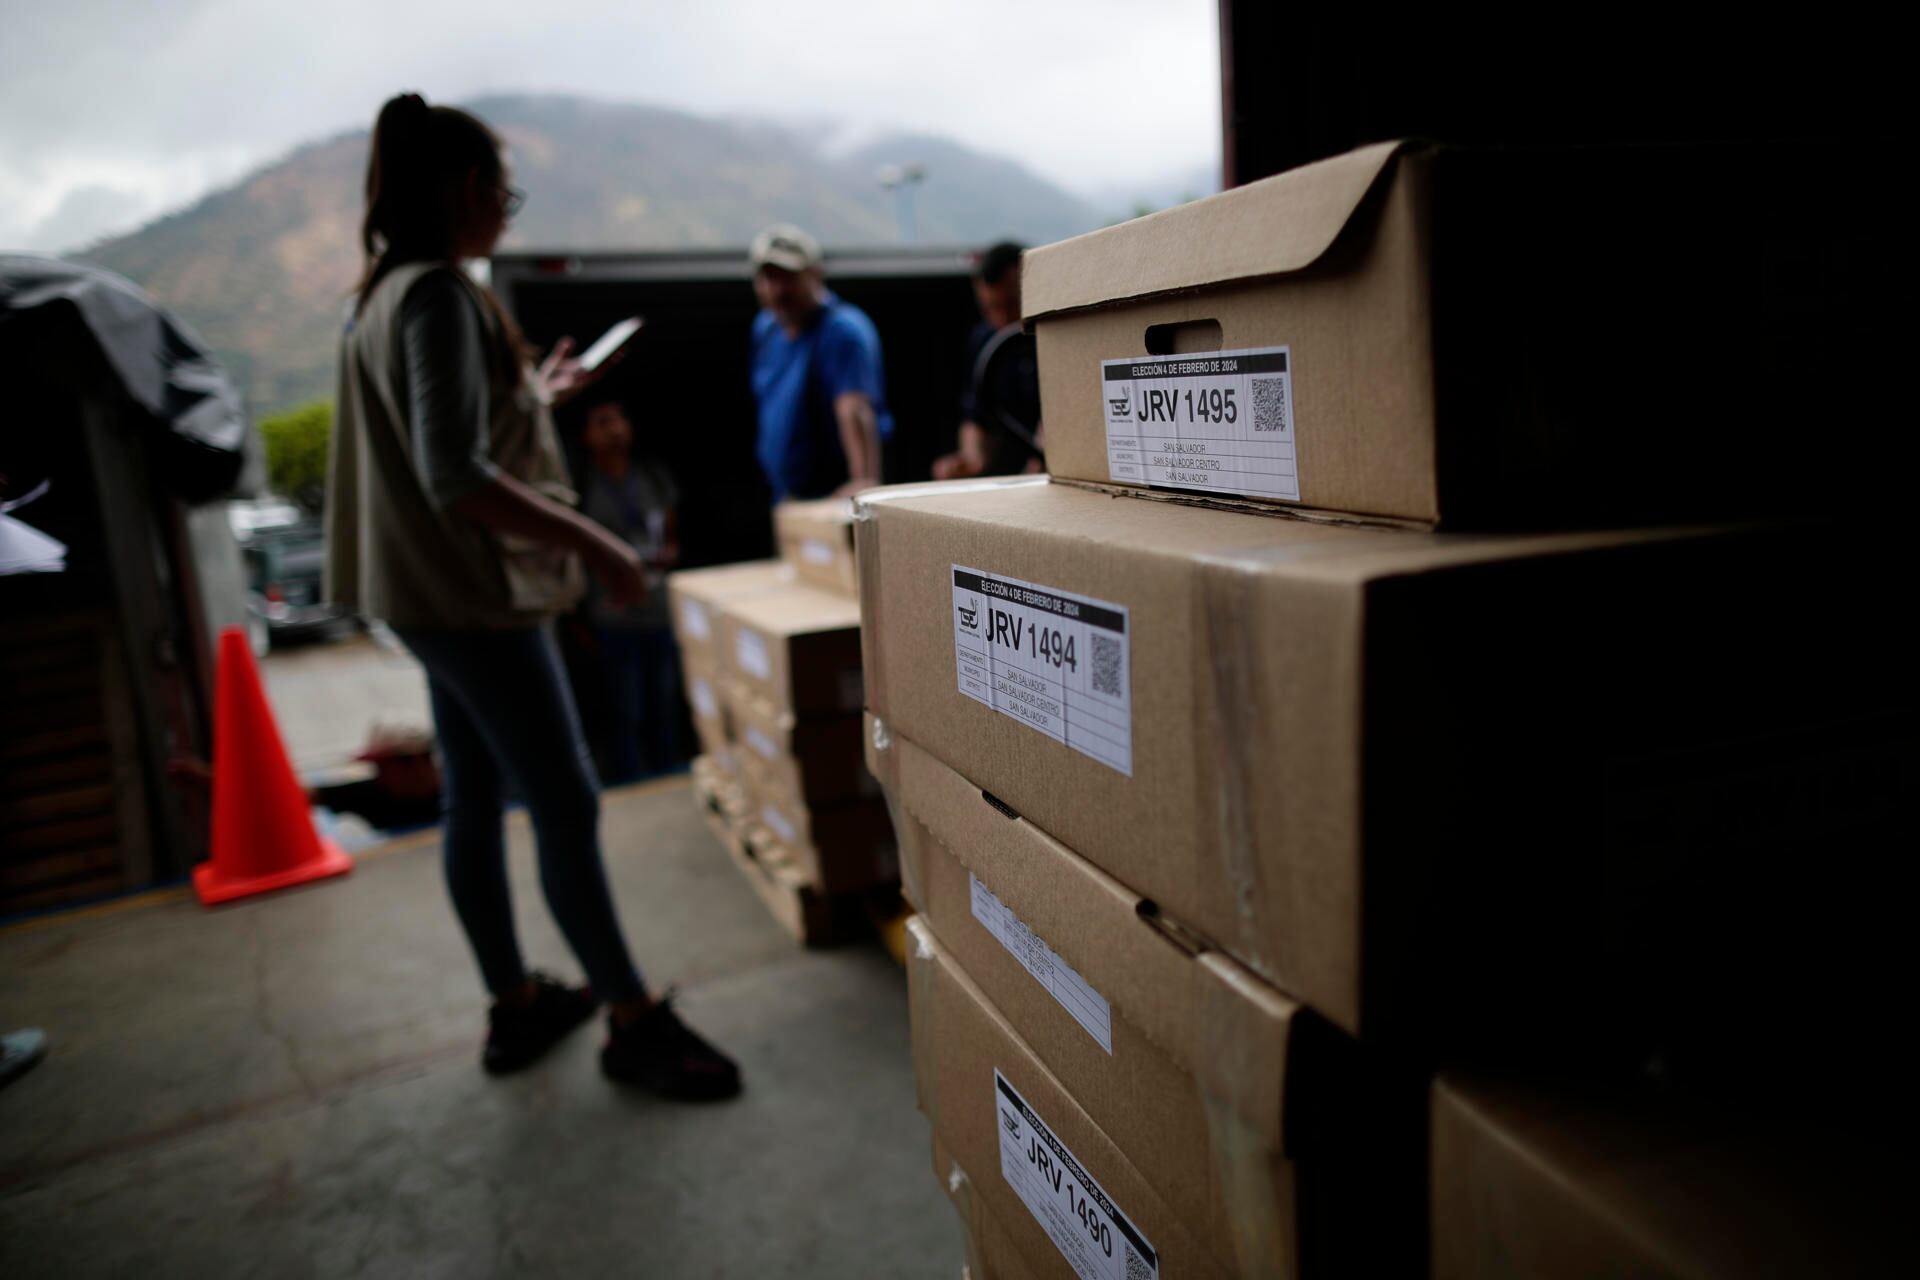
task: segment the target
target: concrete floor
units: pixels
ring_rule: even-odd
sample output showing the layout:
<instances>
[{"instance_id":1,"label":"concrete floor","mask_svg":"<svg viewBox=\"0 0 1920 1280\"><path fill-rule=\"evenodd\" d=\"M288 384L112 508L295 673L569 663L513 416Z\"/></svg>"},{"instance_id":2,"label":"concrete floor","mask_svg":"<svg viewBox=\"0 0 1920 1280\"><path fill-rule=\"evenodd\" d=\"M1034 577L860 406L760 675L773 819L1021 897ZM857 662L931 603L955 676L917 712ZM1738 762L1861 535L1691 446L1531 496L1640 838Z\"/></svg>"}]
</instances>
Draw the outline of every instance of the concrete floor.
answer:
<instances>
[{"instance_id":1,"label":"concrete floor","mask_svg":"<svg viewBox=\"0 0 1920 1280\"><path fill-rule=\"evenodd\" d=\"M614 1089L597 1074L598 1028L584 1029L529 1073L496 1082L477 1068L484 999L442 889L432 834L367 854L348 878L208 912L183 895L0 931L0 1023L43 1025L52 1041L48 1061L0 1094L0 1276L687 1276L951 1277L959 1273L962 1234L931 1170L926 1125L915 1109L902 974L876 946L805 953L780 932L702 825L683 783L609 795L606 822L610 869L633 944L653 983L679 982L687 1018L741 1058L749 1087L743 1100L711 1109L679 1106ZM524 819L510 820L515 897L529 961L571 977L578 973L540 901Z\"/></svg>"},{"instance_id":2,"label":"concrete floor","mask_svg":"<svg viewBox=\"0 0 1920 1280\"><path fill-rule=\"evenodd\" d=\"M430 729L432 724L424 671L394 640L384 644L365 633L348 633L332 639L274 649L259 665L289 756L299 772L338 766L366 747L373 727Z\"/></svg>"}]
</instances>

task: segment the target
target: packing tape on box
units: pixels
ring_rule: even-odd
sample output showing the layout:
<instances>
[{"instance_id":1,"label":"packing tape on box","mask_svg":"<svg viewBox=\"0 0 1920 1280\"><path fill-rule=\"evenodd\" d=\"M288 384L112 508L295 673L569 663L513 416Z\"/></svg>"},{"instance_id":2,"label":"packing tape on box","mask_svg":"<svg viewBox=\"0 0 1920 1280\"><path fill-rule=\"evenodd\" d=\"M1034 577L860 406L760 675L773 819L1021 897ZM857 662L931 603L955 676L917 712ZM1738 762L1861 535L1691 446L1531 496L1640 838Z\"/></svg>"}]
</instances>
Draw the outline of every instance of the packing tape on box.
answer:
<instances>
[{"instance_id":1,"label":"packing tape on box","mask_svg":"<svg viewBox=\"0 0 1920 1280\"><path fill-rule=\"evenodd\" d=\"M934 1025L939 1013L934 993L937 988L937 962L931 932L924 921L915 914L905 921L910 1021L910 1047L914 1064L916 1090L919 1107L935 1131L939 1132L937 1094L932 1082Z\"/></svg>"},{"instance_id":2,"label":"packing tape on box","mask_svg":"<svg viewBox=\"0 0 1920 1280\"><path fill-rule=\"evenodd\" d=\"M1193 966L1196 1041L1184 1054L1205 1092L1230 1106L1259 1141L1277 1153L1290 1154L1286 1124L1286 1102L1293 1026L1302 1009L1230 958L1212 951L1197 956Z\"/></svg>"},{"instance_id":3,"label":"packing tape on box","mask_svg":"<svg viewBox=\"0 0 1920 1280\"><path fill-rule=\"evenodd\" d=\"M1229 941L1242 944L1271 936L1258 846L1254 836L1254 795L1267 781L1261 762L1246 744L1259 740L1257 719L1269 713L1262 705L1251 674L1259 669L1258 654L1270 638L1259 635L1250 578L1228 570L1203 565L1194 597L1193 635L1195 651L1209 656L1200 668L1195 712L1197 739L1210 753L1204 767L1197 770L1196 812L1213 815L1212 831L1201 833L1200 849L1211 844L1232 897L1237 936Z\"/></svg>"},{"instance_id":4,"label":"packing tape on box","mask_svg":"<svg viewBox=\"0 0 1920 1280\"><path fill-rule=\"evenodd\" d=\"M973 1280L991 1280L993 1273L980 1251L981 1227L974 1201L974 1185L969 1177L936 1136L932 1144L936 1173L940 1176L947 1194L964 1226L965 1246L966 1251L963 1274Z\"/></svg>"},{"instance_id":5,"label":"packing tape on box","mask_svg":"<svg viewBox=\"0 0 1920 1280\"><path fill-rule=\"evenodd\" d=\"M886 697L887 677L883 636L882 592L878 588L880 568L880 538L874 503L856 498L854 505L855 558L862 587L859 593L862 663L867 710L879 713L886 713L891 705Z\"/></svg>"},{"instance_id":6,"label":"packing tape on box","mask_svg":"<svg viewBox=\"0 0 1920 1280\"><path fill-rule=\"evenodd\" d=\"M1359 699L1358 650L1349 640L1359 632L1359 616L1350 592L1336 585L1320 597L1297 598L1296 610L1325 609L1324 625L1297 628L1287 643L1318 645L1308 666L1340 673L1332 684L1276 692L1257 686L1254 673L1269 668L1277 639L1261 616L1260 569L1282 561L1359 562L1378 553L1378 543L1331 539L1216 553L1199 559L1191 618L1195 652L1205 655L1195 678L1194 735L1209 754L1196 775L1196 809L1206 827L1199 833L1201 853L1212 856L1233 903L1233 936L1219 940L1226 951L1259 955L1277 944L1310 947L1306 937L1325 921L1285 907L1302 899L1297 885L1292 893L1269 893L1267 863L1259 854L1262 839L1273 840L1275 820L1304 842L1323 837L1323 824L1282 808L1293 796L1273 791L1275 761L1249 744L1273 741L1269 720L1277 696L1321 700ZM1334 813L1349 805L1352 819L1358 821L1359 794L1330 769L1310 798L1314 807ZM1316 913L1358 912L1358 885L1335 881L1315 886ZM1357 741L1326 743L1323 756L1357 748ZM1456 538L1448 548L1466 545Z\"/></svg>"},{"instance_id":7,"label":"packing tape on box","mask_svg":"<svg viewBox=\"0 0 1920 1280\"><path fill-rule=\"evenodd\" d=\"M896 836L902 891L908 902L917 908L927 903L924 864L924 852L917 843L922 837L915 829L917 822L910 813L902 808L891 791L883 791Z\"/></svg>"},{"instance_id":8,"label":"packing tape on box","mask_svg":"<svg viewBox=\"0 0 1920 1280\"><path fill-rule=\"evenodd\" d=\"M899 801L897 753L893 749L893 737L885 722L878 715L868 714L866 722L865 758L869 772L877 781L886 804L897 844L900 877L904 894L909 904L921 909L926 903L923 857L915 841L914 819Z\"/></svg>"},{"instance_id":9,"label":"packing tape on box","mask_svg":"<svg viewBox=\"0 0 1920 1280\"><path fill-rule=\"evenodd\" d=\"M1297 1217L1293 1210L1294 1192L1293 1166L1252 1129L1231 1105L1207 1091L1203 1095L1217 1188L1226 1205L1226 1215L1233 1228L1233 1255L1242 1276L1292 1276L1298 1274Z\"/></svg>"},{"instance_id":10,"label":"packing tape on box","mask_svg":"<svg viewBox=\"0 0 1920 1280\"><path fill-rule=\"evenodd\" d=\"M1242 1275L1297 1275L1298 1247L1293 1164L1289 1161L1285 1125L1291 1031L1298 1007L1229 958L1211 951L1195 957L1196 1042L1189 1059L1201 1086L1217 1187L1227 1206L1234 1233L1234 1252Z\"/></svg>"}]
</instances>

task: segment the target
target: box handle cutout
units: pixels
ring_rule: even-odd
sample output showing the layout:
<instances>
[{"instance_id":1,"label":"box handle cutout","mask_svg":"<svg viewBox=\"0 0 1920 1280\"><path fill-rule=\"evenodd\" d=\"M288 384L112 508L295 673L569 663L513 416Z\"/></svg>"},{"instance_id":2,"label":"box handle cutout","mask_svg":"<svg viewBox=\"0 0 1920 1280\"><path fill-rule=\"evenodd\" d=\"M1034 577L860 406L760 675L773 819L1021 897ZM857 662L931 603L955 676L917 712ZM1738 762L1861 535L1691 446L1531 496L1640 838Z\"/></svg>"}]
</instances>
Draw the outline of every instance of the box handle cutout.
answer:
<instances>
[{"instance_id":1,"label":"box handle cutout","mask_svg":"<svg viewBox=\"0 0 1920 1280\"><path fill-rule=\"evenodd\" d=\"M981 796L984 801L1004 817L1017 822L1020 818L1019 812L987 791L981 790Z\"/></svg>"},{"instance_id":2,"label":"box handle cutout","mask_svg":"<svg viewBox=\"0 0 1920 1280\"><path fill-rule=\"evenodd\" d=\"M1218 351L1222 349L1222 327L1216 319L1197 319L1182 322L1150 325L1145 329L1145 345L1147 354L1159 356Z\"/></svg>"},{"instance_id":3,"label":"box handle cutout","mask_svg":"<svg viewBox=\"0 0 1920 1280\"><path fill-rule=\"evenodd\" d=\"M1156 901L1143 897L1135 905L1136 916L1163 939L1178 950L1190 956L1197 955L1210 948L1204 939L1174 919L1162 913Z\"/></svg>"}]
</instances>

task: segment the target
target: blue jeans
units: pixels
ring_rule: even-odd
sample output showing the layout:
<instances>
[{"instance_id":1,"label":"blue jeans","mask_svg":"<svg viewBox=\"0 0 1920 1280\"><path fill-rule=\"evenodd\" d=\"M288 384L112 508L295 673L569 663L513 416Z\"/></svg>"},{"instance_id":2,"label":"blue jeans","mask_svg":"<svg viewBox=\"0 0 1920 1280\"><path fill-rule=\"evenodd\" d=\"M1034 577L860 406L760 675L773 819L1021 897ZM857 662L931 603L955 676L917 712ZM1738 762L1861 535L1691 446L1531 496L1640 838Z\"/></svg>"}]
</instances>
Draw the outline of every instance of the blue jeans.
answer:
<instances>
[{"instance_id":1,"label":"blue jeans","mask_svg":"<svg viewBox=\"0 0 1920 1280\"><path fill-rule=\"evenodd\" d=\"M595 634L612 696L612 724L606 759L612 782L622 783L680 768L678 735L680 675L675 642L671 630L600 626Z\"/></svg>"},{"instance_id":2,"label":"blue jeans","mask_svg":"<svg viewBox=\"0 0 1920 1280\"><path fill-rule=\"evenodd\" d=\"M516 989L527 979L514 928L506 869L504 831L505 782L510 781L527 805L536 837L542 887L550 909L598 996L615 1001L641 999L645 989L625 945L605 875L598 833L599 785L549 627L493 631L396 629L425 669L443 766L444 870L453 904L491 993L498 997Z\"/></svg>"}]
</instances>

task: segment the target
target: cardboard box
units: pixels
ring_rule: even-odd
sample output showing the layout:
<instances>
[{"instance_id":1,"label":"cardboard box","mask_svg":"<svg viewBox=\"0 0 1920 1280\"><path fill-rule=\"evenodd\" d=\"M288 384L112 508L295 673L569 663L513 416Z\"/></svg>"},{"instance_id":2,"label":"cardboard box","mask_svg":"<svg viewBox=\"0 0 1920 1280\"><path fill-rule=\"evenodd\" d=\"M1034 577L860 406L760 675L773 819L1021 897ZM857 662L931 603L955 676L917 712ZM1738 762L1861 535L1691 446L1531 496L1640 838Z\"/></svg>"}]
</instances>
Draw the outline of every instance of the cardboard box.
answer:
<instances>
[{"instance_id":1,"label":"cardboard box","mask_svg":"<svg viewBox=\"0 0 1920 1280\"><path fill-rule=\"evenodd\" d=\"M1049 470L1057 477L1455 527L1547 528L1765 514L1815 503L1853 506L1879 479L1854 450L1809 438L1816 425L1885 420L1886 373L1874 358L1874 263L1884 257L1851 199L1861 167L1836 154L1721 148L1468 149L1384 142L1169 210L1028 252L1023 270L1024 317L1036 336Z\"/></svg>"},{"instance_id":2,"label":"cardboard box","mask_svg":"<svg viewBox=\"0 0 1920 1280\"><path fill-rule=\"evenodd\" d=\"M689 671L697 667L711 673L726 669L718 611L725 602L797 583L797 577L792 567L778 560L737 563L675 572L666 578L672 624L685 666Z\"/></svg>"},{"instance_id":3,"label":"cardboard box","mask_svg":"<svg viewBox=\"0 0 1920 1280\"><path fill-rule=\"evenodd\" d=\"M1425 1106L1416 1077L1397 1082L1348 1039L1228 957L1204 949L1154 917L1153 906L899 736L878 735L872 753L896 807L904 884L927 926L1032 1051L1165 1201L1228 1266L1245 1275L1415 1274L1424 1269Z\"/></svg>"},{"instance_id":4,"label":"cardboard box","mask_svg":"<svg viewBox=\"0 0 1920 1280\"><path fill-rule=\"evenodd\" d=\"M805 585L793 585L726 600L719 619L726 670L750 693L781 711L801 717L856 713L861 709L862 687L859 640L860 613L857 601Z\"/></svg>"},{"instance_id":5,"label":"cardboard box","mask_svg":"<svg viewBox=\"0 0 1920 1280\"><path fill-rule=\"evenodd\" d=\"M1360 529L1114 498L1069 486L1017 481L876 491L859 503L869 706L886 723L1194 931L1351 1032L1364 1036L1594 1035L1611 1016L1615 1050L1629 1033L1678 1034L1723 1010L1752 1014L1767 983L1825 999L1864 980L1840 959L1861 894L1847 892L1902 822L1892 809L1915 755L1901 724L1916 704L1912 664L1899 654L1898 537L1868 527L1484 537Z\"/></svg>"},{"instance_id":6,"label":"cardboard box","mask_svg":"<svg viewBox=\"0 0 1920 1280\"><path fill-rule=\"evenodd\" d=\"M1188 1223L1161 1199L949 956L922 919L909 919L909 981L913 1052L919 1100L940 1148L970 1176L976 1203L1004 1229L1014 1253L1042 1277L1075 1275L1062 1250L1082 1254L1081 1275L1137 1276L1140 1269L1126 1270L1129 1253L1148 1266L1145 1275L1225 1278L1235 1274L1220 1264Z\"/></svg>"},{"instance_id":7,"label":"cardboard box","mask_svg":"<svg viewBox=\"0 0 1920 1280\"><path fill-rule=\"evenodd\" d=\"M803 581L836 592L857 597L859 585L857 563L854 552L851 499L831 498L818 500L781 502L774 508L774 522L781 555Z\"/></svg>"},{"instance_id":8,"label":"cardboard box","mask_svg":"<svg viewBox=\"0 0 1920 1280\"><path fill-rule=\"evenodd\" d=\"M1668 1097L1638 1098L1484 1078L1453 1078L1436 1085L1432 1113L1432 1274L1440 1280L1555 1280L1560 1277L1632 1276L1656 1280L1732 1280L1758 1276L1892 1276L1920 1270L1920 1250L1912 1242L1903 1176L1911 1152L1889 1148L1882 1132L1868 1142L1843 1143L1794 1121L1776 1096L1759 1116L1732 1116L1685 1108Z\"/></svg>"},{"instance_id":9,"label":"cardboard box","mask_svg":"<svg viewBox=\"0 0 1920 1280\"><path fill-rule=\"evenodd\" d=\"M974 1194L971 1176L952 1158L936 1135L932 1142L934 1169L966 1231L966 1258L961 1280L1041 1280L1042 1276L1076 1277L1071 1267L1057 1255L1039 1260L1038 1269L1022 1256L1009 1235Z\"/></svg>"},{"instance_id":10,"label":"cardboard box","mask_svg":"<svg viewBox=\"0 0 1920 1280\"><path fill-rule=\"evenodd\" d=\"M744 787L731 765L708 755L695 757L691 765L691 781L696 801L710 819L717 819L730 828L736 829L744 826L750 810L750 803Z\"/></svg>"},{"instance_id":11,"label":"cardboard box","mask_svg":"<svg viewBox=\"0 0 1920 1280\"><path fill-rule=\"evenodd\" d=\"M862 722L859 714L801 719L776 710L764 700L736 687L730 698L729 712L740 763L759 789L780 791L798 798L813 809L849 801L878 796L880 787L868 769L861 748Z\"/></svg>"},{"instance_id":12,"label":"cardboard box","mask_svg":"<svg viewBox=\"0 0 1920 1280\"><path fill-rule=\"evenodd\" d=\"M898 883L897 846L887 805L879 797L812 809L783 789L750 785L750 822L766 833L763 839L779 846L784 856L805 873L808 882L829 895Z\"/></svg>"},{"instance_id":13,"label":"cardboard box","mask_svg":"<svg viewBox=\"0 0 1920 1280\"><path fill-rule=\"evenodd\" d=\"M694 792L708 826L773 917L787 933L806 946L827 946L865 933L867 924L863 901L853 897L832 897L817 890L803 871L774 844L759 837L746 815L735 784L730 784L704 756L694 762Z\"/></svg>"},{"instance_id":14,"label":"cardboard box","mask_svg":"<svg viewBox=\"0 0 1920 1280\"><path fill-rule=\"evenodd\" d=\"M707 657L696 653L683 654L683 672L686 697L703 755L722 762L731 770L734 738L722 679Z\"/></svg>"}]
</instances>

